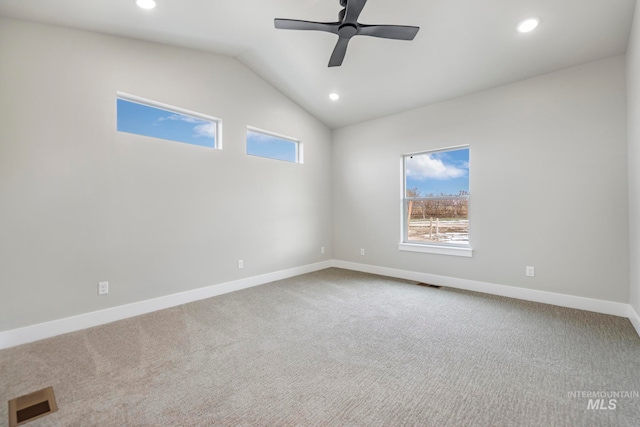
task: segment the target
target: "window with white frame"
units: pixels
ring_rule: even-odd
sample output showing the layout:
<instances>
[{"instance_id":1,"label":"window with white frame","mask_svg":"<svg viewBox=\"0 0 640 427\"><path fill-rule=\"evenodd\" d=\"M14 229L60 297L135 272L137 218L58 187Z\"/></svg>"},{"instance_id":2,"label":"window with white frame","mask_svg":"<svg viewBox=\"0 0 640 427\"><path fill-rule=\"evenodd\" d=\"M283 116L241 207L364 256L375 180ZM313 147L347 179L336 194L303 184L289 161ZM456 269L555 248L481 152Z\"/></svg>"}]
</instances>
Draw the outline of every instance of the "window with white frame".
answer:
<instances>
[{"instance_id":1,"label":"window with white frame","mask_svg":"<svg viewBox=\"0 0 640 427\"><path fill-rule=\"evenodd\" d=\"M211 148L221 148L220 137L220 120L203 114L125 94L118 93L117 100L117 131L123 132Z\"/></svg>"},{"instance_id":2,"label":"window with white frame","mask_svg":"<svg viewBox=\"0 0 640 427\"><path fill-rule=\"evenodd\" d=\"M246 137L246 153L249 155L262 157L296 163L302 163L302 145L300 141L292 138L261 130L256 128L248 127Z\"/></svg>"},{"instance_id":3,"label":"window with white frame","mask_svg":"<svg viewBox=\"0 0 640 427\"><path fill-rule=\"evenodd\" d=\"M470 150L468 146L416 153L403 156L402 237L399 249L404 250L464 256L471 256L472 252L469 243L469 156Z\"/></svg>"}]
</instances>

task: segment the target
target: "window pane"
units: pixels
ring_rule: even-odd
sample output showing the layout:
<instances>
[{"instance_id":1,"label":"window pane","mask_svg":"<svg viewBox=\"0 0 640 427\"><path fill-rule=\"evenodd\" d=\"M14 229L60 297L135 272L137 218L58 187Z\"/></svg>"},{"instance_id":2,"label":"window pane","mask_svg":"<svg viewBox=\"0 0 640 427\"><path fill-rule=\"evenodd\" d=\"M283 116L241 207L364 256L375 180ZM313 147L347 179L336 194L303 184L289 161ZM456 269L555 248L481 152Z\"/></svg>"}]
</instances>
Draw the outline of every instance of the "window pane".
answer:
<instances>
[{"instance_id":1,"label":"window pane","mask_svg":"<svg viewBox=\"0 0 640 427\"><path fill-rule=\"evenodd\" d=\"M201 118L124 99L117 98L117 131L125 132L206 147L215 148L216 144L217 125L216 121Z\"/></svg>"},{"instance_id":2,"label":"window pane","mask_svg":"<svg viewBox=\"0 0 640 427\"><path fill-rule=\"evenodd\" d=\"M450 195L457 196L461 194L468 194L469 188L469 148L455 150L424 153L405 156L405 169L407 197L435 197L443 195ZM413 195L413 191L417 191L417 195Z\"/></svg>"},{"instance_id":3,"label":"window pane","mask_svg":"<svg viewBox=\"0 0 640 427\"><path fill-rule=\"evenodd\" d=\"M468 245L469 241L468 199L419 199L419 200L406 200L406 209L408 221L407 236L407 241L414 243L439 243Z\"/></svg>"},{"instance_id":4,"label":"window pane","mask_svg":"<svg viewBox=\"0 0 640 427\"><path fill-rule=\"evenodd\" d=\"M469 198L469 148L455 150L431 152L405 156L405 241L413 243L436 243L469 245L469 222L468 218Z\"/></svg>"},{"instance_id":5,"label":"window pane","mask_svg":"<svg viewBox=\"0 0 640 427\"><path fill-rule=\"evenodd\" d=\"M249 129L247 132L247 154L257 156L286 161L295 163L299 162L298 149L298 142L278 137L265 133Z\"/></svg>"}]
</instances>

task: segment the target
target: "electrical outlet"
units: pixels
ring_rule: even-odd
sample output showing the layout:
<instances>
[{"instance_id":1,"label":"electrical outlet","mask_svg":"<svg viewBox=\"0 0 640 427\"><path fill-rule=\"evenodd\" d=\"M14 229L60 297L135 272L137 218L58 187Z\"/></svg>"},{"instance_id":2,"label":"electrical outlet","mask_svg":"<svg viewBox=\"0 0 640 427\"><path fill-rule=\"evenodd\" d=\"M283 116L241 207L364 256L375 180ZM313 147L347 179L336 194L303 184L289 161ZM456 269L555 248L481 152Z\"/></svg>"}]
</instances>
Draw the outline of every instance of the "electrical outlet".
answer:
<instances>
[{"instance_id":1,"label":"electrical outlet","mask_svg":"<svg viewBox=\"0 0 640 427\"><path fill-rule=\"evenodd\" d=\"M109 293L109 282L99 282L98 285L98 294L100 295L104 295Z\"/></svg>"},{"instance_id":2,"label":"electrical outlet","mask_svg":"<svg viewBox=\"0 0 640 427\"><path fill-rule=\"evenodd\" d=\"M238 260L238 269L242 269L244 268L244 264L243 260Z\"/></svg>"},{"instance_id":3,"label":"electrical outlet","mask_svg":"<svg viewBox=\"0 0 640 427\"><path fill-rule=\"evenodd\" d=\"M362 248L360 250L360 255L363 256L365 255L365 250L366 249Z\"/></svg>"},{"instance_id":4,"label":"electrical outlet","mask_svg":"<svg viewBox=\"0 0 640 427\"><path fill-rule=\"evenodd\" d=\"M325 247L324 246L320 248L322 249L320 250L321 254L324 254L325 252Z\"/></svg>"},{"instance_id":5,"label":"electrical outlet","mask_svg":"<svg viewBox=\"0 0 640 427\"><path fill-rule=\"evenodd\" d=\"M525 273L527 277L534 277L535 273L534 271L534 267L532 266L526 266Z\"/></svg>"}]
</instances>

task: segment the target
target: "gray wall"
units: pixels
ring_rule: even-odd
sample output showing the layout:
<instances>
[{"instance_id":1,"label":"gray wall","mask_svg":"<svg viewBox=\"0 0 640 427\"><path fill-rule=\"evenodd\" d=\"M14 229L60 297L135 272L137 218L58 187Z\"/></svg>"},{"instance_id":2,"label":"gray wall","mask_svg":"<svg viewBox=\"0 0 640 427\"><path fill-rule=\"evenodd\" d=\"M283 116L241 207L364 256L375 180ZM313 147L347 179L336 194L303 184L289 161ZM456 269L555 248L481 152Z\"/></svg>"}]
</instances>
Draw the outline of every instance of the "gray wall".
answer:
<instances>
[{"instance_id":1,"label":"gray wall","mask_svg":"<svg viewBox=\"0 0 640 427\"><path fill-rule=\"evenodd\" d=\"M340 260L625 303L629 301L627 150L625 59L620 56L525 81L334 131L333 152L334 258ZM470 237L475 257L469 258L397 251L400 237L401 154L453 146L469 143L471 151L470 190ZM536 267L536 278L525 278L525 265ZM359 248L366 248L366 256L359 256Z\"/></svg>"},{"instance_id":2,"label":"gray wall","mask_svg":"<svg viewBox=\"0 0 640 427\"><path fill-rule=\"evenodd\" d=\"M0 116L0 331L225 282L236 279L331 259L331 137L330 130L234 59L196 51L73 30L0 19ZM223 118L223 151L219 151L115 132L115 91L120 91ZM245 130L248 125L299 138L304 142L305 161L303 165L245 156ZM110 295L97 297L97 281L110 281ZM245 270L237 270L237 259L244 259ZM326 255L320 255L320 246L327 247Z\"/></svg>"},{"instance_id":3,"label":"gray wall","mask_svg":"<svg viewBox=\"0 0 640 427\"><path fill-rule=\"evenodd\" d=\"M628 136L629 152L628 161L629 169L630 239L631 295L630 302L637 313L640 313L640 187L640 57L640 6L636 5L634 24L630 37L627 55L628 117Z\"/></svg>"},{"instance_id":4,"label":"gray wall","mask_svg":"<svg viewBox=\"0 0 640 427\"><path fill-rule=\"evenodd\" d=\"M231 57L0 18L0 225L0 331L11 329L333 258L342 260L621 302L629 301L629 270L632 278L631 300L640 313L640 229L632 220L630 243L628 220L640 214L640 177L635 167L640 159L640 99L638 11L628 54L629 170L627 181L625 60L617 57L335 131L334 135L323 125ZM399 158L404 153L470 143L471 147L471 243L476 253L473 258L399 252L401 171ZM223 151L212 150L115 132L115 91L121 91L223 118ZM245 156L244 131L249 125L300 138L304 142L305 164L299 165ZM107 297L96 296L96 282L108 280L112 287ZM525 278L524 265L536 266L536 278ZM236 269L237 259L245 259L245 270Z\"/></svg>"}]
</instances>

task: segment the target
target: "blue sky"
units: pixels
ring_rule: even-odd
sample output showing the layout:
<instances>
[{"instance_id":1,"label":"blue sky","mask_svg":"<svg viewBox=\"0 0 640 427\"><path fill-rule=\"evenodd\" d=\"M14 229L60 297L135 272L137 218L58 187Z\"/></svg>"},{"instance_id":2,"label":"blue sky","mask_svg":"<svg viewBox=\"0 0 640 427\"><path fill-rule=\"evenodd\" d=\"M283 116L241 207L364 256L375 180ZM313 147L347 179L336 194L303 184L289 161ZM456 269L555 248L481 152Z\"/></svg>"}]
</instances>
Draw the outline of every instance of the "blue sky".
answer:
<instances>
[{"instance_id":1,"label":"blue sky","mask_svg":"<svg viewBox=\"0 0 640 427\"><path fill-rule=\"evenodd\" d=\"M247 154L265 157L292 162L297 162L296 149L296 143L292 141L283 139L263 133L247 130Z\"/></svg>"},{"instance_id":2,"label":"blue sky","mask_svg":"<svg viewBox=\"0 0 640 427\"><path fill-rule=\"evenodd\" d=\"M216 123L186 115L132 102L118 98L117 103L117 131L126 132L196 145L206 147L215 148Z\"/></svg>"},{"instance_id":3,"label":"blue sky","mask_svg":"<svg viewBox=\"0 0 640 427\"><path fill-rule=\"evenodd\" d=\"M469 149L465 148L457 150L442 152L420 154L412 156L406 157L406 189L418 188L421 196L427 196L432 193L436 195L443 193L446 195L458 195L460 191L469 191Z\"/></svg>"}]
</instances>

